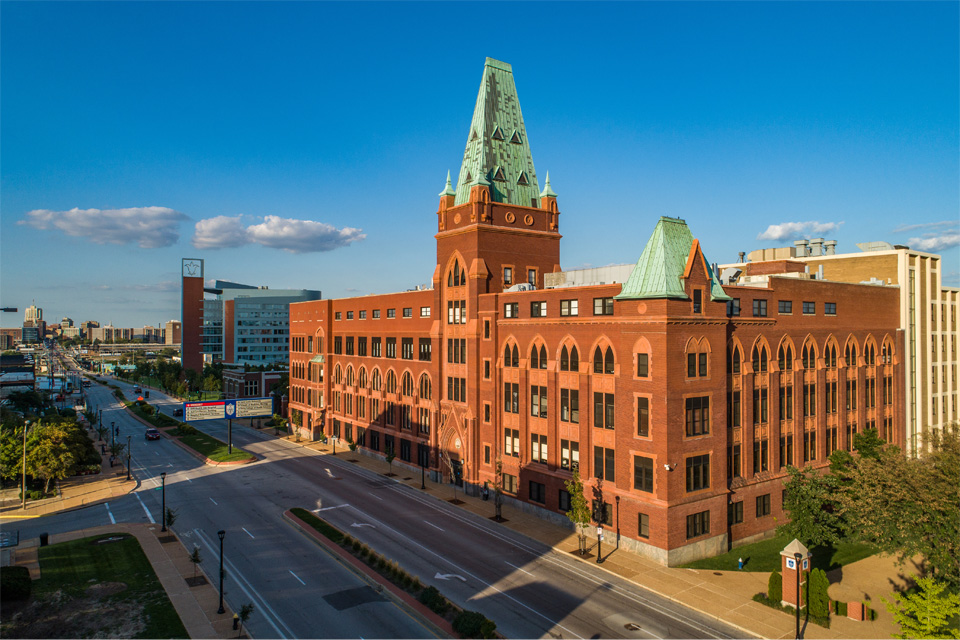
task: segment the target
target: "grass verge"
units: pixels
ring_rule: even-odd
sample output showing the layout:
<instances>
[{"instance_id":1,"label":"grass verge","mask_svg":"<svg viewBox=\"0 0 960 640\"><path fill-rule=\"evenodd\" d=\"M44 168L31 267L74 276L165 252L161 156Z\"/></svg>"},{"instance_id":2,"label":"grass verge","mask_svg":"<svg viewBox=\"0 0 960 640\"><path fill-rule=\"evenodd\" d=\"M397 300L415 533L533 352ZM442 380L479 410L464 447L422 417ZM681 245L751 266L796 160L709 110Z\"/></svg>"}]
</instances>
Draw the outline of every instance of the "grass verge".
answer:
<instances>
[{"instance_id":1,"label":"grass verge","mask_svg":"<svg viewBox=\"0 0 960 640\"><path fill-rule=\"evenodd\" d=\"M738 561L741 556L744 560L744 570L755 572L772 572L780 569L780 553L792 539L786 536L776 537L737 547L722 555L699 560L683 565L684 568L733 571L738 570ZM843 542L835 546L822 546L813 548L813 567L828 571L874 555L878 551L870 545L858 542Z\"/></svg>"},{"instance_id":2,"label":"grass verge","mask_svg":"<svg viewBox=\"0 0 960 640\"><path fill-rule=\"evenodd\" d=\"M253 459L253 455L233 445L233 452L229 454L227 444L202 432L198 432L177 436L181 442L211 460L217 462L232 462Z\"/></svg>"},{"instance_id":3,"label":"grass verge","mask_svg":"<svg viewBox=\"0 0 960 640\"><path fill-rule=\"evenodd\" d=\"M42 578L34 583L33 599L15 616L6 616L2 629L4 637L74 637L187 638L186 630L135 537L124 534L107 534L41 548L39 554ZM97 543L110 538L119 538L110 542Z\"/></svg>"}]
</instances>

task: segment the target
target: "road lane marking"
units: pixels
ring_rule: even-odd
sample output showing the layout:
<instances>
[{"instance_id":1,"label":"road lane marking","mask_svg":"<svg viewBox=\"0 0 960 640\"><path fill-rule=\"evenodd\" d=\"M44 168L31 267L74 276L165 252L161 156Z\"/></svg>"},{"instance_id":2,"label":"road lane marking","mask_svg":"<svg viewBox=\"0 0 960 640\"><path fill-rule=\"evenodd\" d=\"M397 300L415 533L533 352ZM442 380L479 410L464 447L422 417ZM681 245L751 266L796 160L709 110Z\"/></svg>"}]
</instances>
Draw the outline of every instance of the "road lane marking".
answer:
<instances>
[{"instance_id":1,"label":"road lane marking","mask_svg":"<svg viewBox=\"0 0 960 640\"><path fill-rule=\"evenodd\" d=\"M155 524L155 520L146 506L143 502L139 495L136 491L134 494L140 503L148 518L151 524Z\"/></svg>"},{"instance_id":2,"label":"road lane marking","mask_svg":"<svg viewBox=\"0 0 960 640\"><path fill-rule=\"evenodd\" d=\"M111 511L109 505L109 503L105 503L105 506L108 513L109 519L110 517L111 524L115 525L116 521L114 516Z\"/></svg>"},{"instance_id":3,"label":"road lane marking","mask_svg":"<svg viewBox=\"0 0 960 640\"><path fill-rule=\"evenodd\" d=\"M443 529L438 526L431 523L427 521L423 521L430 526L435 528L441 531L444 531L444 529Z\"/></svg>"},{"instance_id":4,"label":"road lane marking","mask_svg":"<svg viewBox=\"0 0 960 640\"><path fill-rule=\"evenodd\" d=\"M214 504L218 506L218 504L211 496L210 498L211 502L215 503Z\"/></svg>"},{"instance_id":5,"label":"road lane marking","mask_svg":"<svg viewBox=\"0 0 960 640\"><path fill-rule=\"evenodd\" d=\"M512 567L529 575L531 576L535 575L530 572L520 567L509 562L504 561L506 562L505 563Z\"/></svg>"},{"instance_id":6,"label":"road lane marking","mask_svg":"<svg viewBox=\"0 0 960 640\"><path fill-rule=\"evenodd\" d=\"M342 505L338 505L314 509L313 512L318 512L330 510L349 506L349 504L340 504Z\"/></svg>"},{"instance_id":7,"label":"road lane marking","mask_svg":"<svg viewBox=\"0 0 960 640\"><path fill-rule=\"evenodd\" d=\"M301 579L291 570L288 571L303 585L306 586L306 583Z\"/></svg>"},{"instance_id":8,"label":"road lane marking","mask_svg":"<svg viewBox=\"0 0 960 640\"><path fill-rule=\"evenodd\" d=\"M240 528L249 536L253 539L256 537L243 527Z\"/></svg>"},{"instance_id":9,"label":"road lane marking","mask_svg":"<svg viewBox=\"0 0 960 640\"><path fill-rule=\"evenodd\" d=\"M382 501L383 499L383 498L373 493L369 493L369 494L377 499Z\"/></svg>"}]
</instances>

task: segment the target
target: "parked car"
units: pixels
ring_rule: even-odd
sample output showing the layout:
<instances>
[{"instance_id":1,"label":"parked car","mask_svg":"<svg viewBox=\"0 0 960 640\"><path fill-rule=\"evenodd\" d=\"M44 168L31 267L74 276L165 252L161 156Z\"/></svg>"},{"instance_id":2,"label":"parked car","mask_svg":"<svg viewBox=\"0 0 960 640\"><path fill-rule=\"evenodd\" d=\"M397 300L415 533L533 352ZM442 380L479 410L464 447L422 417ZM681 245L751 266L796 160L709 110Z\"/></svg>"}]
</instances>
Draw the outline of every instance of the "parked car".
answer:
<instances>
[{"instance_id":1,"label":"parked car","mask_svg":"<svg viewBox=\"0 0 960 640\"><path fill-rule=\"evenodd\" d=\"M140 386L135 386L134 391L136 393L142 393L142 390Z\"/></svg>"},{"instance_id":2,"label":"parked car","mask_svg":"<svg viewBox=\"0 0 960 640\"><path fill-rule=\"evenodd\" d=\"M182 407L180 408L176 408L173 413L174 417L182 417L183 415L183 409Z\"/></svg>"},{"instance_id":3,"label":"parked car","mask_svg":"<svg viewBox=\"0 0 960 640\"><path fill-rule=\"evenodd\" d=\"M154 428L149 428L145 433L145 440L160 440L161 436L160 432Z\"/></svg>"}]
</instances>

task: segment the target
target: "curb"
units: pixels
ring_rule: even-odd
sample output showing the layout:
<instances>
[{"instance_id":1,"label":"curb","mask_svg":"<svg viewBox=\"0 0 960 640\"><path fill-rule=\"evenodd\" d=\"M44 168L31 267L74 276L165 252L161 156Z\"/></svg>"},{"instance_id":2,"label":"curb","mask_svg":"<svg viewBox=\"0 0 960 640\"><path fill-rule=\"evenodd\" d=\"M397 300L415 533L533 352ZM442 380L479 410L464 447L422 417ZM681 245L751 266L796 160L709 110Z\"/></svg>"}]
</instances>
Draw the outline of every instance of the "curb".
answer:
<instances>
[{"instance_id":1,"label":"curb","mask_svg":"<svg viewBox=\"0 0 960 640\"><path fill-rule=\"evenodd\" d=\"M394 604L419 621L438 638L453 638L457 636L451 624L388 580L382 578L365 564L302 521L288 509L281 515L299 532L315 542L325 552L370 585L374 590L390 599Z\"/></svg>"}]
</instances>

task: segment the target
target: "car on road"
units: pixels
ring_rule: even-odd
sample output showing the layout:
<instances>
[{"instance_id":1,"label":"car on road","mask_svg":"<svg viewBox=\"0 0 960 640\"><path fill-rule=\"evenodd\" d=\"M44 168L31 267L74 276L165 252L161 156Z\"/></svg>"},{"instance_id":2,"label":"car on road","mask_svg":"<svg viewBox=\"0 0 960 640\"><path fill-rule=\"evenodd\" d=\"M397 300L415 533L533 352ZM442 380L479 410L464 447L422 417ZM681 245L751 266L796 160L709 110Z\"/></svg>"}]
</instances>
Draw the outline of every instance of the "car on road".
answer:
<instances>
[{"instance_id":1,"label":"car on road","mask_svg":"<svg viewBox=\"0 0 960 640\"><path fill-rule=\"evenodd\" d=\"M158 440L161 438L161 434L158 430L154 428L149 428L145 433L145 440Z\"/></svg>"},{"instance_id":2,"label":"car on road","mask_svg":"<svg viewBox=\"0 0 960 640\"><path fill-rule=\"evenodd\" d=\"M173 416L178 417L184 416L183 415L183 409L182 407L180 408L175 408L173 412Z\"/></svg>"}]
</instances>

